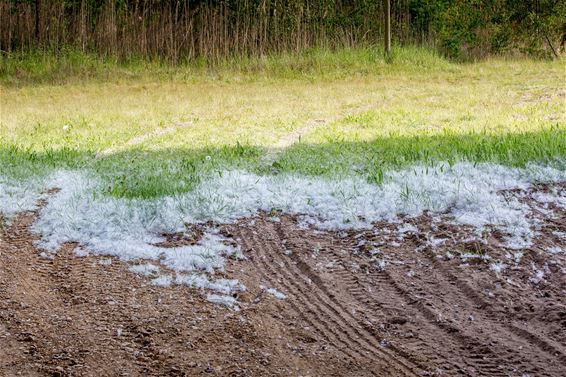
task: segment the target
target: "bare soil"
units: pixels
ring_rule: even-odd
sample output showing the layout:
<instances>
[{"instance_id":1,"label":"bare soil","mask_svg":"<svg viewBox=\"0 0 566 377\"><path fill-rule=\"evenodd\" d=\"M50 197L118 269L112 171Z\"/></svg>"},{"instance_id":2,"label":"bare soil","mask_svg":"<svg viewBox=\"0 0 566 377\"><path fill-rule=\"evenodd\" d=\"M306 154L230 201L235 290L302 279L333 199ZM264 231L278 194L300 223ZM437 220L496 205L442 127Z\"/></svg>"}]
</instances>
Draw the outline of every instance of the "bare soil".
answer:
<instances>
[{"instance_id":1,"label":"bare soil","mask_svg":"<svg viewBox=\"0 0 566 377\"><path fill-rule=\"evenodd\" d=\"M206 302L203 293L183 286L153 287L147 279L128 271L128 265L113 258L111 265L99 263L108 257L75 257L75 244L67 244L51 259L40 257L29 228L37 213L24 213L0 232L0 376L428 376L565 376L566 367L566 253L548 254L547 245L566 246L560 232L566 232L566 212L556 209L560 216L541 220L542 235L517 263L509 263L509 250L503 247L497 231L486 235L486 242L465 241L473 231L427 215L405 220L419 229L399 236L396 224L376 223L372 229L360 231L325 232L302 226L296 216L269 217L266 213L220 229L243 249L246 260L230 262L224 275L241 280L249 289L239 296L240 311ZM490 264L499 258L509 264L501 274L490 270ZM196 242L172 234L167 245ZM281 300L268 293L266 288L275 288L288 296ZM461 255L478 255L464 260Z\"/></svg>"}]
</instances>

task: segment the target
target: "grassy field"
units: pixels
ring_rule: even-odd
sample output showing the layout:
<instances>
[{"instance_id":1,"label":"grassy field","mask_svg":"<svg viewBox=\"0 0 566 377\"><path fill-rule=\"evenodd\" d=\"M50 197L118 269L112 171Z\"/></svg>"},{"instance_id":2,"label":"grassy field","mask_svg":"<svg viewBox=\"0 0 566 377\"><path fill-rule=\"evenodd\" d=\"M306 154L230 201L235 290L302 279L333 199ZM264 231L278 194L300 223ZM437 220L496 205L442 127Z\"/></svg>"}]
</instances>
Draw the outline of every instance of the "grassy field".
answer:
<instances>
[{"instance_id":1,"label":"grassy field","mask_svg":"<svg viewBox=\"0 0 566 377\"><path fill-rule=\"evenodd\" d=\"M174 67L156 62L114 62L83 54L1 56L0 64L0 339L0 375L35 374L40 375L91 375L105 366L100 375L241 375L352 375L361 376L458 375L561 376L566 347L563 336L566 258L566 62L496 58L474 63L453 63L427 50L404 48L386 63L380 50L311 51L305 54L226 62L212 67L197 62Z\"/></svg>"},{"instance_id":2,"label":"grassy field","mask_svg":"<svg viewBox=\"0 0 566 377\"><path fill-rule=\"evenodd\" d=\"M521 166L530 161L563 165L566 154L566 99L564 62L496 59L475 63L454 64L424 49L397 49L392 64L385 63L379 51L361 49L335 52L315 51L299 56L270 57L260 61L227 62L213 68L196 64L174 67L156 63L131 62L120 64L82 55L69 54L59 59L29 55L3 57L1 63L0 176L22 179L43 174L58 168L91 170L106 182L106 193L118 197L147 198L188 191L206 174L238 168L261 174L292 172L313 176L361 175L377 185L382 181L384 171L407 166L418 162L433 165L441 161L493 162L506 165ZM264 157L287 135L304 130L307 124L317 125L267 163Z\"/></svg>"}]
</instances>

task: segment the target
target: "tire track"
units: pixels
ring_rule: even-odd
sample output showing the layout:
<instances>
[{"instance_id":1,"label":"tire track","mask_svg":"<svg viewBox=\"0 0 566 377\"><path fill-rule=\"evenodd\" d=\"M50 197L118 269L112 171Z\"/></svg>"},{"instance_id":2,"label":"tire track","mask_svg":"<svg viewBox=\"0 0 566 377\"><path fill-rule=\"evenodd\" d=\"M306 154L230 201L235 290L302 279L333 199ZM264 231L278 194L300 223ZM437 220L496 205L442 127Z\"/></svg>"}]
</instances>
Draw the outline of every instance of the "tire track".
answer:
<instances>
[{"instance_id":1,"label":"tire track","mask_svg":"<svg viewBox=\"0 0 566 377\"><path fill-rule=\"evenodd\" d=\"M103 158L115 153L121 151L125 149L139 145L150 139L166 135L171 133L182 127L186 127L193 124L192 120L187 122L174 122L171 126L163 128L159 128L144 134L142 134L132 138L123 144L121 145L110 147L97 153L95 157L97 159Z\"/></svg>"},{"instance_id":2,"label":"tire track","mask_svg":"<svg viewBox=\"0 0 566 377\"><path fill-rule=\"evenodd\" d=\"M363 308L364 314L369 315L367 308L369 307L374 310L372 314L383 312L384 308L382 303L376 301L370 296L362 283L360 283L353 273L349 272L338 255L330 248L328 248L331 254L329 256L333 265L339 265L343 268L335 268L329 269L333 275L338 277L338 280L342 282L353 300L359 303ZM431 346L423 341L419 341L417 348L419 353L427 356L427 360L421 360L410 353L399 348L392 344L388 345L393 351L414 364L425 370L430 366L430 360L434 360L439 364L445 364L447 359L442 359L438 357L438 352L432 352ZM454 363L450 363L454 370L458 370L460 366ZM395 308L401 305L389 303L388 308ZM381 319L383 323L388 323L387 319L383 314ZM374 335L381 341L385 339L377 334ZM416 312L411 317L416 318ZM388 284L379 284L380 287Z\"/></svg>"},{"instance_id":3,"label":"tire track","mask_svg":"<svg viewBox=\"0 0 566 377\"><path fill-rule=\"evenodd\" d=\"M447 335L455 339L467 353L471 351L470 358L474 359L474 366L479 366L483 372L492 375L507 376L508 374L501 370L501 366L498 362L500 359L495 351L488 347L479 340L471 336L462 333L458 328L443 322L439 322L436 314L431 310L420 300L414 300L408 292L398 284L396 280L387 272L382 272L373 276L378 278L382 284L388 285L404 300L406 304L412 306L420 312L428 322L442 330ZM354 276L344 265L340 256L335 252L333 247L328 248L333 256L333 262L343 267L343 271ZM512 363L505 359L507 365L515 365L520 362L520 358L515 358ZM361 303L367 305L364 299ZM491 356L486 359L486 355ZM362 292L358 291L358 295Z\"/></svg>"},{"instance_id":4,"label":"tire track","mask_svg":"<svg viewBox=\"0 0 566 377\"><path fill-rule=\"evenodd\" d=\"M410 305L417 309L429 322L442 330L458 342L470 355L469 357L474 360L475 365L480 365L483 371L489 372L489 375L496 375L509 376L508 372L502 372L501 366L506 365L511 366L523 365L524 359L520 353L504 346L497 347L503 351L506 359L502 359L502 353L495 350L489 344L500 343L489 336L489 341L479 339L475 336L463 331L457 327L439 319L434 311L431 310L432 304L426 300L421 298L415 298L406 288L402 287L397 278L389 271L385 270L375 276L382 276L406 301ZM535 375L540 375L537 370Z\"/></svg>"},{"instance_id":5,"label":"tire track","mask_svg":"<svg viewBox=\"0 0 566 377\"><path fill-rule=\"evenodd\" d=\"M269 254L263 253L257 257L262 261L263 267L267 270L274 276L280 276L280 279L273 278L269 280L274 284L278 286L282 286L283 291L290 293L301 303L296 309L300 312L309 314L315 318L310 319L310 323L321 332L325 333L325 337L332 342L336 342L342 344L350 352L356 353L354 358L368 362L368 354L376 356L374 350L368 349L343 328L344 325L336 321L329 312L307 294L303 292L299 285L295 283L284 283L287 282L293 282L297 277L285 271L284 267L280 270L275 269L271 264L263 259L276 254L275 247L268 244L273 242L271 240L268 242L258 240L253 234L249 237L258 245L266 245L270 252ZM392 367L388 361L381 359L385 366ZM379 370L378 376L384 375L385 370ZM397 375L406 375L408 374L397 371ZM261 252L261 247L252 250ZM358 348L363 348L366 353L359 351ZM328 317L328 322L323 319ZM339 349L344 352L344 349Z\"/></svg>"},{"instance_id":6,"label":"tire track","mask_svg":"<svg viewBox=\"0 0 566 377\"><path fill-rule=\"evenodd\" d=\"M499 340L494 339L488 335L489 342L479 339L475 336L463 332L459 328L437 319L435 313L429 308L433 305L426 300L420 299L415 299L411 293L400 285L397 278L389 271L385 270L375 276L383 276L396 291L405 298L406 302L419 310L431 324L436 325L459 342L464 347L468 348L468 352L472 351L470 357L473 358L475 363L480 365L487 371L491 373L502 373L499 364L496 364L498 360L503 361L502 365L524 365L524 359L520 353L512 349L502 345L498 347L506 355L506 359L501 359L501 353L486 344L501 344ZM516 342L517 349L521 349L521 345ZM500 329L500 325L491 323ZM540 371L536 370L536 375L540 375ZM451 293L446 291L445 295ZM489 354L489 358L484 357ZM530 368L525 366L526 369ZM451 285L443 284L449 286Z\"/></svg>"},{"instance_id":7,"label":"tire track","mask_svg":"<svg viewBox=\"0 0 566 377\"><path fill-rule=\"evenodd\" d=\"M353 360L358 360L366 356L352 351L351 344L346 343L334 333L329 331L330 327L321 327L318 322L307 317L306 313L312 313L316 314L316 311L310 308L304 309L308 304L302 307L297 306L292 299L288 301L293 309L305 322L311 326L328 342L344 353L345 356ZM284 290L288 293L292 294L298 298L299 294L295 288L283 283L275 278L278 274L276 270L271 265L265 261L265 255L256 254L253 259L254 263L257 260L261 266L257 265L257 269L263 279L271 285L275 286ZM242 244L246 250L257 252L257 248L253 248L246 240L253 240L253 244L260 244L253 232L242 229L235 232L241 240ZM343 347L337 347L336 344L341 344ZM268 275L265 271L269 271Z\"/></svg>"},{"instance_id":8,"label":"tire track","mask_svg":"<svg viewBox=\"0 0 566 377\"><path fill-rule=\"evenodd\" d=\"M318 303L310 301L308 295L303 292L297 284L287 284L283 281L292 281L293 277L289 275L277 280L270 279L271 283L281 286L283 291L292 293L301 303L296 308L299 312L312 314L312 318L308 321L319 330L324 333L326 338L333 342L341 343L344 348L339 348L344 352L349 353L351 357L364 360L368 356L357 349L360 344L352 344L356 341L350 335L344 332L340 333L334 329L340 329L335 322L331 323L325 320L327 315ZM268 263L265 259L268 255L273 255L275 250L271 249L271 253L259 256L264 268L268 270L275 276L281 276L281 274ZM257 239L252 238L256 243L261 244Z\"/></svg>"},{"instance_id":9,"label":"tire track","mask_svg":"<svg viewBox=\"0 0 566 377\"><path fill-rule=\"evenodd\" d=\"M277 159L287 148L300 141L302 137L304 137L312 133L316 130L320 128L326 127L334 123L353 115L366 113L376 106L370 103L371 104L360 105L349 111L343 111L340 113L325 119L313 119L306 122L302 127L283 136L272 148L268 149L266 154L261 159L261 165L266 166L273 164Z\"/></svg>"},{"instance_id":10,"label":"tire track","mask_svg":"<svg viewBox=\"0 0 566 377\"><path fill-rule=\"evenodd\" d=\"M357 323L359 327L356 331L358 334L371 344L374 339L381 344L384 339L374 332L367 329L369 323L364 323L349 313L347 309L337 300L333 298L334 294L328 290L321 278L303 261L298 256L296 253L292 253L290 257L297 265L298 269L314 283L330 301L327 307L340 317L343 322L348 323ZM416 367L422 370L428 369L422 363L411 357L405 352L392 345L388 344L386 349L385 347L379 348L379 351L385 354L389 357L413 372ZM286 263L287 267L292 268L291 263ZM406 360L406 362L399 360L399 357ZM413 364L415 367L406 364L408 363ZM393 352L388 352L389 347ZM366 305L363 301L359 303ZM329 305L335 305L334 307Z\"/></svg>"},{"instance_id":11,"label":"tire track","mask_svg":"<svg viewBox=\"0 0 566 377\"><path fill-rule=\"evenodd\" d=\"M542 355L534 350L533 355L537 355L538 363L534 370L537 375L541 375L539 369L552 373L548 368L556 364L558 358L563 365L565 364L563 354L549 343L528 331L513 324L505 323L508 319L502 317L489 308L490 304L485 301L465 282L450 273L443 264L438 261L429 249L425 249L425 254L437 271L441 273L440 282L436 276L433 282L426 278L418 281L426 284L418 286L421 288L430 286L429 292L432 297L438 296L438 285L445 287L452 287L456 285L460 294L449 288L443 296L450 295L455 296L450 299L439 301L458 302L458 298L465 297L469 303L470 312L475 312L478 307L488 314L485 320L496 329L485 336L491 344L496 344L510 360L512 365L525 365L524 358L519 350L523 349L525 345L537 347L544 351ZM475 328L480 332L486 326L480 326L480 322L474 320L466 327ZM396 279L389 270L383 273L392 282L403 281L403 279ZM467 335L466 341L476 339L476 344L480 345L486 342L472 335ZM451 325L448 329L450 334L466 335ZM424 304L423 309L427 310L434 304L428 301L419 300ZM531 359L529 363L531 366L525 366L525 369L533 368L532 364L535 359ZM495 339L491 334L501 335L503 339ZM353 244L346 244L347 248L354 248ZM407 294L407 298L411 299L409 292L403 288ZM491 352L499 356L500 352ZM482 311L479 315L480 319Z\"/></svg>"},{"instance_id":12,"label":"tire track","mask_svg":"<svg viewBox=\"0 0 566 377\"><path fill-rule=\"evenodd\" d=\"M124 265L113 263L109 266L93 266L100 258L88 260L73 255L75 245L71 243L64 244L53 258L42 258L33 243L34 238L29 228L37 216L36 212L23 214L16 218L6 238L0 240L0 249L10 251L1 255L0 266L0 315L5 308L16 315L8 317L7 326L20 346L19 350L29 358L29 365L21 364L25 371L32 371L31 362L42 375L89 375L93 374L81 372L86 364L94 365L97 373L106 376L117 375L121 371L141 370L152 375L171 375L158 372L157 368L179 371L178 365L164 357L161 347L155 345L151 337L141 337L137 334L127 334L133 341L123 348L116 345L114 331L116 324L133 323L138 322L119 310L113 309L115 302L106 310L96 310L104 306L100 301L85 300L77 305L74 300L75 296L94 296L99 299L108 300L111 296L104 291L108 283L123 277ZM89 284L88 269L105 268L98 285ZM136 352L146 358L136 357L135 361L130 360L131 352ZM129 362L135 365L123 368ZM101 364L107 358L113 360ZM85 336L90 330L91 336Z\"/></svg>"},{"instance_id":13,"label":"tire track","mask_svg":"<svg viewBox=\"0 0 566 377\"><path fill-rule=\"evenodd\" d=\"M520 327L515 324L505 323L510 317L516 319L518 318L512 314L510 314L504 318L501 314L491 309L491 304L483 299L471 286L451 272L452 268L440 263L429 245L423 249L423 253L450 286L456 287L461 294L474 306L481 309L486 315L491 322L505 328L503 331L512 333L514 336L522 339L528 343L536 345L540 350L552 356L558 356L561 363L566 364L566 351L563 345L550 339L548 341L528 330ZM448 229L442 236L450 239L454 242L458 242L451 235ZM422 245L426 245L427 239L421 236L419 240ZM544 219L552 223L552 219Z\"/></svg>"},{"instance_id":14,"label":"tire track","mask_svg":"<svg viewBox=\"0 0 566 377\"><path fill-rule=\"evenodd\" d=\"M379 348L373 345L376 340L374 336L368 332L361 326L351 325L358 323L354 317L335 300L330 297L331 293L323 287L320 286L320 278L315 276L312 272L302 271L299 266L295 266L286 258L282 257L282 251L278 253L273 251L273 256L277 257L286 269L286 271L289 281L303 281L305 286L309 286L309 280L315 283L315 289L309 288L309 294L304 294L307 300L310 298L315 297L320 304L315 304L321 312L326 313L331 321L339 328L348 333L350 337L356 344L384 361L397 365L403 369L405 373L416 375L415 366L411 366L395 357L381 347ZM265 232L268 239L279 239L279 245L274 247L280 248L281 238L275 229L274 231L271 225L262 220L262 228Z\"/></svg>"},{"instance_id":15,"label":"tire track","mask_svg":"<svg viewBox=\"0 0 566 377\"><path fill-rule=\"evenodd\" d=\"M383 311L382 305L371 299L369 295L364 295L364 285L358 282L357 276L350 272L344 264L341 256L336 253L333 246L329 244L327 248L330 253L332 264L342 266L342 269L332 269L333 274L339 275L339 279L343 282L354 300L366 307L369 306L376 311ZM441 365L446 364L448 357L444 359L438 358L438 354L431 352L431 346L424 341L419 341L417 348L417 352L427 355L427 361L422 362L411 355L407 352L391 345L392 350L411 362L422 367L423 363L430 363L430 360L435 360ZM388 291L393 290L398 292L395 286L392 285L390 280L381 278L381 276L377 275L379 283L378 286L387 286ZM498 366L485 366L484 370L490 373L490 375L499 375L504 376ZM441 329L443 332L434 334L428 338L440 340L451 332ZM422 319L428 322L436 322L436 317L433 313L427 317ZM413 301L404 296L397 294L405 304L410 305ZM460 365L450 362L453 369L460 370ZM398 303L390 303L389 307L397 307L402 306ZM411 317L415 318L419 317L418 312L412 313ZM446 338L442 343L450 343ZM424 370L428 369L425 366Z\"/></svg>"},{"instance_id":16,"label":"tire track","mask_svg":"<svg viewBox=\"0 0 566 377\"><path fill-rule=\"evenodd\" d=\"M446 283L455 287L461 292L464 297L483 312L494 325L504 328L515 336L530 344L533 344L552 358L557 357L563 365L566 365L566 354L550 343L525 329L519 327L513 324L504 323L500 325L496 322L501 322L501 318L499 314L494 311L490 308L490 304L481 297L466 283L450 272L445 266L438 262L435 256L430 249L425 249L424 254L431 262L435 268L442 276Z\"/></svg>"},{"instance_id":17,"label":"tire track","mask_svg":"<svg viewBox=\"0 0 566 377\"><path fill-rule=\"evenodd\" d=\"M14 252L6 256L12 259L16 257L17 253L27 249L30 243L26 236L25 231L35 220L39 212L34 212L21 214L16 217L6 232L6 245ZM45 309L48 309L46 302L41 296L41 292L36 287L30 280L31 276L30 274L16 274L17 269L8 268L9 264L6 262L6 267L5 272L12 276L12 280L16 282L25 289L25 294L31 297Z\"/></svg>"},{"instance_id":18,"label":"tire track","mask_svg":"<svg viewBox=\"0 0 566 377\"><path fill-rule=\"evenodd\" d=\"M390 285L399 295L405 299L406 303L416 309L427 319L430 324L436 326L454 339L461 345L460 349L465 349L469 354L468 358L475 361L471 366L479 366L482 373L491 376L508 376L509 373L501 370L501 365L514 365L509 363L509 360L503 360L505 364L500 364L498 354L488 346L476 338L461 332L459 328L442 321L438 317L422 300L414 299L410 293L399 285L389 272L383 271L377 276L383 276Z\"/></svg>"},{"instance_id":19,"label":"tire track","mask_svg":"<svg viewBox=\"0 0 566 377\"><path fill-rule=\"evenodd\" d=\"M50 374L53 370L53 364L59 361L63 363L69 362L73 365L80 365L84 360L84 355L77 353L68 353L64 343L58 343L47 329L51 327L60 328L64 325L67 336L78 337L82 332L82 323L67 322L63 325L62 320L66 321L69 315L74 315L74 309L69 306L61 293L61 288L50 279L55 267L52 260L43 258L39 256L33 244L34 238L29 228L39 213L37 211L19 215L10 228L6 242L12 253L3 257L2 269L8 276L7 284L0 291L17 302L24 308L35 307L39 308L41 314L35 313L31 315L16 312L16 316L10 319L10 326L14 326L14 333L23 336L22 347L36 361L39 357L47 362L37 365L38 370ZM99 372L110 373L107 365L101 365ZM93 348L96 344L86 341L84 345L85 349Z\"/></svg>"}]
</instances>

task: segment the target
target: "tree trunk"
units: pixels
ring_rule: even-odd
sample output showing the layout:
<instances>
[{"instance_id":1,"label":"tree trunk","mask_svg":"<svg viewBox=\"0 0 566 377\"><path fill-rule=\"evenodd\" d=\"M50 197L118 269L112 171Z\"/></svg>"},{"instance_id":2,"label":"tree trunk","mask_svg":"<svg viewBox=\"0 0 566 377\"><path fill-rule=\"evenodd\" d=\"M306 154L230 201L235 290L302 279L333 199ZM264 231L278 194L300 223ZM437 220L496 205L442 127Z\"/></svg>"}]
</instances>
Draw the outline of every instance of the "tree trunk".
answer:
<instances>
[{"instance_id":1,"label":"tree trunk","mask_svg":"<svg viewBox=\"0 0 566 377\"><path fill-rule=\"evenodd\" d=\"M39 45L40 27L40 0L36 0L35 5L35 39L36 39L35 43L38 45Z\"/></svg>"},{"instance_id":2,"label":"tree trunk","mask_svg":"<svg viewBox=\"0 0 566 377\"><path fill-rule=\"evenodd\" d=\"M384 0L385 2L384 13L385 11L385 32L384 41L385 45L384 46L386 55L390 55L391 49L391 4L390 0Z\"/></svg>"}]
</instances>

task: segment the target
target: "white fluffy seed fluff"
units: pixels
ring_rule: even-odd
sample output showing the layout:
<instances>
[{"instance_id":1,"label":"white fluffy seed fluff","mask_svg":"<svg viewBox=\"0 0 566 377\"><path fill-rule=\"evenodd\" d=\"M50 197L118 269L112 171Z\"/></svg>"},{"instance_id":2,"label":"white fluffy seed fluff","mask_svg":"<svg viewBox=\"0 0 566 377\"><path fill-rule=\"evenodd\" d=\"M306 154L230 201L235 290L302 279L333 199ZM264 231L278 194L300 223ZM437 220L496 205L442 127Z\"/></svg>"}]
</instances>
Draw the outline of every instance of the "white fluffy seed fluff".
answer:
<instances>
[{"instance_id":1,"label":"white fluffy seed fluff","mask_svg":"<svg viewBox=\"0 0 566 377\"><path fill-rule=\"evenodd\" d=\"M274 288L270 288L266 290L267 293L271 295L280 300L282 300L286 299L287 296L283 293Z\"/></svg>"},{"instance_id":2,"label":"white fluffy seed fluff","mask_svg":"<svg viewBox=\"0 0 566 377\"><path fill-rule=\"evenodd\" d=\"M228 171L205 179L191 192L148 200L115 198L101 195L103 183L91 174L77 171L58 171L43 179L32 179L27 182L16 182L0 176L0 213L8 219L19 212L36 209L38 199L42 198L46 189L56 187L61 189L50 197L31 229L42 238L36 246L55 253L63 243L73 241L91 253L116 257L125 261L154 260L177 273L175 281L168 275L159 276L152 281L155 285L183 284L227 294L244 288L236 283L209 279L214 271L223 269L226 256L242 256L239 248L226 245L225 239L209 230L196 245L165 248L156 245L163 240L160 234L184 231L187 223L229 223L276 207L286 213L301 214L304 223L323 229L367 228L374 221L396 221L399 214L417 216L427 209L432 213L450 213L455 223L473 226L480 231L487 225L497 226L507 237L507 246L518 250L530 246L536 231L529 207L515 198L504 197L498 191L515 188L527 189L534 182L566 182L566 171L550 167L531 165L523 169L490 164L459 163L451 166L441 164L435 168L419 166L387 173L383 185L371 185L362 177L352 177L340 180L306 177L290 174L263 176L241 171ZM560 192L536 197L539 202L564 204ZM152 265L141 267L132 266L132 270L142 274L155 274ZM403 233L417 231L413 226L405 225L398 229ZM228 303L233 301L212 296L212 300Z\"/></svg>"}]
</instances>

